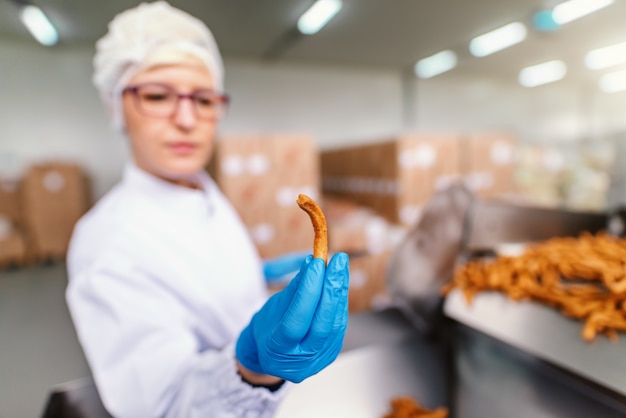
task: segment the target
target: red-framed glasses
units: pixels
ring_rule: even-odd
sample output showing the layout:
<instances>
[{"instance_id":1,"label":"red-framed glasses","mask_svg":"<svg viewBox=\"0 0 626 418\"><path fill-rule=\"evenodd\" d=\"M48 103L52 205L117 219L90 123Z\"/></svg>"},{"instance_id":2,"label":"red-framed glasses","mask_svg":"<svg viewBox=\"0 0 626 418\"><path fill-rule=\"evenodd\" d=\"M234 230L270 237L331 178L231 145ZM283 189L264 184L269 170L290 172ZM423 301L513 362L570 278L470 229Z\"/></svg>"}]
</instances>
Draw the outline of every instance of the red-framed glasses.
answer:
<instances>
[{"instance_id":1,"label":"red-framed glasses","mask_svg":"<svg viewBox=\"0 0 626 418\"><path fill-rule=\"evenodd\" d=\"M146 83L128 86L122 92L132 94L138 111L146 116L161 118L168 118L175 114L181 99L190 99L196 115L199 119L216 119L222 117L226 112L230 99L226 94L219 93L209 89L203 89L188 93L180 93L171 87L163 84L153 83Z\"/></svg>"}]
</instances>

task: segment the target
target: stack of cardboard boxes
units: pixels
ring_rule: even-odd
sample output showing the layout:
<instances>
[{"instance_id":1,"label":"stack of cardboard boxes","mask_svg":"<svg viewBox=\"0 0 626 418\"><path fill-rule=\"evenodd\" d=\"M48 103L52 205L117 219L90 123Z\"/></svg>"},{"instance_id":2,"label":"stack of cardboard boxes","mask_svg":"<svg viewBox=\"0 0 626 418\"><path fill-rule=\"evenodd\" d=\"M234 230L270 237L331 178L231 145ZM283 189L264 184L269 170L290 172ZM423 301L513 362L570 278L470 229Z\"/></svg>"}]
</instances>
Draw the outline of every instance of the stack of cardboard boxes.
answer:
<instances>
[{"instance_id":1,"label":"stack of cardboard boxes","mask_svg":"<svg viewBox=\"0 0 626 418\"><path fill-rule=\"evenodd\" d=\"M437 186L451 181L460 174L459 153L459 138L453 135L439 136L405 135L384 142L326 151L322 153L322 181L324 194L346 197L360 204L370 207L391 222L410 226L418 219L421 208L432 194Z\"/></svg>"},{"instance_id":2,"label":"stack of cardboard boxes","mask_svg":"<svg viewBox=\"0 0 626 418\"><path fill-rule=\"evenodd\" d=\"M64 163L48 163L34 165L29 168L22 181L21 200L21 205L29 243L38 261L53 260L62 260L65 256L74 226L78 220L88 209L90 202L87 178L79 165Z\"/></svg>"},{"instance_id":3,"label":"stack of cardboard boxes","mask_svg":"<svg viewBox=\"0 0 626 418\"><path fill-rule=\"evenodd\" d=\"M19 180L0 180L0 268L28 265L33 262L56 261L64 259L75 223L89 209L90 197L87 178L80 166L69 163L47 163L31 165Z\"/></svg>"},{"instance_id":4,"label":"stack of cardboard boxes","mask_svg":"<svg viewBox=\"0 0 626 418\"><path fill-rule=\"evenodd\" d=\"M423 206L432 196L435 191L444 188L454 181L463 180L478 196L491 197L514 193L515 140L511 135L495 133L468 135L405 135L381 142L323 152L321 156L323 190L325 194L347 197L374 210L391 222L411 226L418 221Z\"/></svg>"},{"instance_id":5,"label":"stack of cardboard boxes","mask_svg":"<svg viewBox=\"0 0 626 418\"><path fill-rule=\"evenodd\" d=\"M315 200L319 200L319 153L312 137L304 135L257 135L223 137L217 142L214 157L209 166L209 172L238 212L243 222L248 229L262 257L269 258L296 251L312 251L313 232L308 215L299 208L296 202L298 194L303 193Z\"/></svg>"},{"instance_id":6,"label":"stack of cardboard boxes","mask_svg":"<svg viewBox=\"0 0 626 418\"><path fill-rule=\"evenodd\" d=\"M519 153L519 147L515 138L512 134L494 133L484 133L465 136L460 143L460 150L463 157L459 159L461 173L465 182L478 196L488 198L514 198L518 191L515 179L515 174Z\"/></svg>"}]
</instances>

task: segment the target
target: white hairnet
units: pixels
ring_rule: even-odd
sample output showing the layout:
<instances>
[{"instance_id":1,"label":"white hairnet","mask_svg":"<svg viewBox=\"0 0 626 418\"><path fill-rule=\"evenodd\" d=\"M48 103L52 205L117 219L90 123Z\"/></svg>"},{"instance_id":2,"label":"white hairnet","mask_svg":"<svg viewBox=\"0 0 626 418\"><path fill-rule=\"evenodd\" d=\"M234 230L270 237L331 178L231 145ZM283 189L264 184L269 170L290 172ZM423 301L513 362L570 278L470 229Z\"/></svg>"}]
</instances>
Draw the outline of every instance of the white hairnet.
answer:
<instances>
[{"instance_id":1,"label":"white hairnet","mask_svg":"<svg viewBox=\"0 0 626 418\"><path fill-rule=\"evenodd\" d=\"M192 57L206 65L213 78L215 89L221 91L223 87L223 62L217 45L211 32L203 22L183 11L175 8L164 1L150 3L143 3L136 7L120 13L109 23L107 34L97 41L94 67L93 82L105 102L111 106L113 125L120 129L124 126L121 108L121 92L132 77L139 72L158 64L172 64L185 62L185 57Z\"/></svg>"}]
</instances>

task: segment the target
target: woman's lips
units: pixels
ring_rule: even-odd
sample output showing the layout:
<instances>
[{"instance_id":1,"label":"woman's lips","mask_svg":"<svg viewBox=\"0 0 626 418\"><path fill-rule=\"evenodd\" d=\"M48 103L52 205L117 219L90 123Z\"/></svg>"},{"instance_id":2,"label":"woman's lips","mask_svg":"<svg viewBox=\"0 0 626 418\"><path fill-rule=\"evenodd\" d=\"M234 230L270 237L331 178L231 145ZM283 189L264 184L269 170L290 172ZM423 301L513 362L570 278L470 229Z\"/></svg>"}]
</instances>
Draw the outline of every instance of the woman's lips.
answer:
<instances>
[{"instance_id":1,"label":"woman's lips","mask_svg":"<svg viewBox=\"0 0 626 418\"><path fill-rule=\"evenodd\" d=\"M193 153L197 147L194 143L186 142L175 142L168 144L168 147L174 154L182 156L189 155Z\"/></svg>"}]
</instances>

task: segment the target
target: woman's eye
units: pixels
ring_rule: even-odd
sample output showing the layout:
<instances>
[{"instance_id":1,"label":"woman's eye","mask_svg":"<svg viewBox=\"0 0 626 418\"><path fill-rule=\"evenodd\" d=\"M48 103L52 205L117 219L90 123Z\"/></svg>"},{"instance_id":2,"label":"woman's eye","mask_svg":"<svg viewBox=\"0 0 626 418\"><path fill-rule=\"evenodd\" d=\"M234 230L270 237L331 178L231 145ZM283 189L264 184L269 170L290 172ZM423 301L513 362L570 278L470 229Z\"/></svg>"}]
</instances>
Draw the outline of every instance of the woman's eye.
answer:
<instances>
[{"instance_id":1,"label":"woman's eye","mask_svg":"<svg viewBox=\"0 0 626 418\"><path fill-rule=\"evenodd\" d=\"M143 95L143 99L147 101L163 101L168 100L168 99L170 95L166 93L146 93Z\"/></svg>"},{"instance_id":2,"label":"woman's eye","mask_svg":"<svg viewBox=\"0 0 626 418\"><path fill-rule=\"evenodd\" d=\"M212 105L213 103L213 99L214 98L210 97L197 96L196 99L197 104L201 106L205 106L208 107Z\"/></svg>"}]
</instances>

